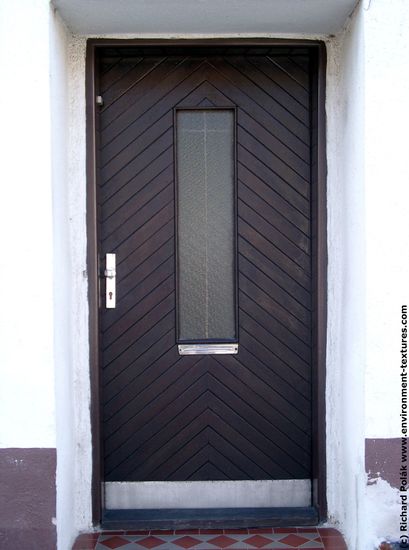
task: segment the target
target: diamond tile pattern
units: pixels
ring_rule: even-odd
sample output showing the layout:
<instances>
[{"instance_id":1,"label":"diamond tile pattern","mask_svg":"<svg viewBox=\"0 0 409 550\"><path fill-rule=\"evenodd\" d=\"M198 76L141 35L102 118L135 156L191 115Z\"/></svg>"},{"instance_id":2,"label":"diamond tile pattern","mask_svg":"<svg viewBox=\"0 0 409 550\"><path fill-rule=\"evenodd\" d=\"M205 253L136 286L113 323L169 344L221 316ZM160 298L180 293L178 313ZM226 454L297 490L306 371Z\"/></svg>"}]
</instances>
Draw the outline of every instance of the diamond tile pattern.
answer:
<instances>
[{"instance_id":1,"label":"diamond tile pattern","mask_svg":"<svg viewBox=\"0 0 409 550\"><path fill-rule=\"evenodd\" d=\"M250 544L252 547L261 548L266 547L271 541L271 539L264 536L259 535L255 535L250 538L245 540L246 544Z\"/></svg>"},{"instance_id":2,"label":"diamond tile pattern","mask_svg":"<svg viewBox=\"0 0 409 550\"><path fill-rule=\"evenodd\" d=\"M191 537L192 536L184 536L174 541L174 544L183 548L191 548L201 543L200 539Z\"/></svg>"},{"instance_id":3,"label":"diamond tile pattern","mask_svg":"<svg viewBox=\"0 0 409 550\"><path fill-rule=\"evenodd\" d=\"M291 534L282 539L281 542L286 544L293 548L297 548L310 541L304 537L301 537L297 535Z\"/></svg>"},{"instance_id":4,"label":"diamond tile pattern","mask_svg":"<svg viewBox=\"0 0 409 550\"><path fill-rule=\"evenodd\" d=\"M237 541L237 539L236 539L222 535L221 535L217 537L209 540L208 542L218 548L225 548L232 547Z\"/></svg>"},{"instance_id":5,"label":"diamond tile pattern","mask_svg":"<svg viewBox=\"0 0 409 550\"><path fill-rule=\"evenodd\" d=\"M124 538L117 536L113 536L101 542L102 545L108 548L112 549L116 549L124 546L128 544L129 541Z\"/></svg>"},{"instance_id":6,"label":"diamond tile pattern","mask_svg":"<svg viewBox=\"0 0 409 550\"><path fill-rule=\"evenodd\" d=\"M119 549L123 550L152 549L164 550L168 549L178 550L191 548L201 550L233 549L240 550L256 549L287 550L348 550L340 532L332 528L298 528L226 529L202 529L177 531L169 530L146 530L105 532L80 535L75 542L72 550L96 550Z\"/></svg>"},{"instance_id":7,"label":"diamond tile pattern","mask_svg":"<svg viewBox=\"0 0 409 550\"><path fill-rule=\"evenodd\" d=\"M153 536L150 536L145 538L141 538L138 542L138 546L143 546L143 547L151 549L151 548L155 548L164 544L164 539Z\"/></svg>"}]
</instances>

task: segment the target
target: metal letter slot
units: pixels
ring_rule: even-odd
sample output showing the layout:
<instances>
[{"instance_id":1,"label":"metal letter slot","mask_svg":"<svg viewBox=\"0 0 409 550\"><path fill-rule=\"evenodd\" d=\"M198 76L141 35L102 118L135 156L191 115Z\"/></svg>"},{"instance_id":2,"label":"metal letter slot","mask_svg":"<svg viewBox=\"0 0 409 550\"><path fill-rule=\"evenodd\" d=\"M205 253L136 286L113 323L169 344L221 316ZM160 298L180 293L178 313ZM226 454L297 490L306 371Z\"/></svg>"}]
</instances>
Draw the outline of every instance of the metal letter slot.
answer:
<instances>
[{"instance_id":1,"label":"metal letter slot","mask_svg":"<svg viewBox=\"0 0 409 550\"><path fill-rule=\"evenodd\" d=\"M178 345L178 350L180 355L187 355L228 354L238 354L238 343L230 344L227 343L223 344L210 344L182 344Z\"/></svg>"},{"instance_id":2,"label":"metal letter slot","mask_svg":"<svg viewBox=\"0 0 409 550\"><path fill-rule=\"evenodd\" d=\"M105 270L106 284L106 309L112 309L116 307L116 254L110 253L106 253L106 266Z\"/></svg>"}]
</instances>

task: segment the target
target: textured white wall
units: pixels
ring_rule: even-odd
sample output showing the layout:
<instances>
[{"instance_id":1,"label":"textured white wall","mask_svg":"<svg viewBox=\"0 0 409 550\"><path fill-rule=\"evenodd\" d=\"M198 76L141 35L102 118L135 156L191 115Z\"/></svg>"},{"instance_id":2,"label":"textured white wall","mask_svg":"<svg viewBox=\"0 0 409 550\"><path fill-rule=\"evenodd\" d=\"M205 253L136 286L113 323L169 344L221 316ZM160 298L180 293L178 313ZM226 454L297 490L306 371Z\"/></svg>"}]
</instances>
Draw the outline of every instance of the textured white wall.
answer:
<instances>
[{"instance_id":1,"label":"textured white wall","mask_svg":"<svg viewBox=\"0 0 409 550\"><path fill-rule=\"evenodd\" d=\"M409 121L409 4L406 0L365 0L359 5L345 29L329 42L327 114L328 118L328 232L329 258L327 427L328 491L330 517L345 531L350 550L372 550L382 539L398 539L399 502L398 492L383 480L367 487L364 469L364 439L398 437L400 428L399 368L400 364L400 305L408 303L409 257L406 244L407 220L407 206L405 200L409 178L409 171L406 133Z\"/></svg>"},{"instance_id":2,"label":"textured white wall","mask_svg":"<svg viewBox=\"0 0 409 550\"><path fill-rule=\"evenodd\" d=\"M75 534L91 527L91 441L90 437L85 208L85 40L72 38L46 0L0 1L0 72L7 77L7 84L0 88L0 115L2 131L0 135L1 167L0 188L2 208L0 219L1 248L0 263L0 278L3 291L0 319L0 447L57 447L57 528L59 548L69 549Z\"/></svg>"},{"instance_id":3,"label":"textured white wall","mask_svg":"<svg viewBox=\"0 0 409 550\"><path fill-rule=\"evenodd\" d=\"M69 106L69 33L54 9L50 7L50 74L52 150L53 213L54 235L54 347L55 373L57 444L57 535L58 549L70 549L77 531L75 519L76 504L75 499L75 460L76 438L73 380L72 319L70 314L74 297L72 291L72 260L70 250L71 223L69 209L70 188L68 174Z\"/></svg>"},{"instance_id":4,"label":"textured white wall","mask_svg":"<svg viewBox=\"0 0 409 550\"><path fill-rule=\"evenodd\" d=\"M366 222L366 254L367 276L366 281L367 319L365 391L365 432L367 438L387 438L400 436L400 387L401 305L409 303L409 258L407 238L408 229L409 153L409 2L405 0L374 0L366 3L365 18L365 136ZM366 488L367 520L365 524L372 543L387 537L396 541L400 535L399 528L400 501L398 491L381 479Z\"/></svg>"},{"instance_id":5,"label":"textured white wall","mask_svg":"<svg viewBox=\"0 0 409 550\"><path fill-rule=\"evenodd\" d=\"M85 91L85 39L74 36L69 32L55 10L51 6L50 19L50 48L51 52L50 69L51 101L54 246L55 371L56 375L57 461L57 523L58 549L69 550L78 531L92 530L91 488L92 456L90 418L90 387L88 341L88 320L86 246Z\"/></svg>"},{"instance_id":6,"label":"textured white wall","mask_svg":"<svg viewBox=\"0 0 409 550\"><path fill-rule=\"evenodd\" d=\"M69 191L68 196L68 210L70 225L71 291L70 317L72 330L70 344L72 352L73 406L74 414L70 421L74 426L74 445L72 450L75 467L74 475L75 527L81 531L90 529L92 522L91 493L92 455L90 417L90 372L89 367L87 275L86 250L86 137L85 110L85 59L86 39L71 35L69 46L68 78L69 116L68 170Z\"/></svg>"},{"instance_id":7,"label":"textured white wall","mask_svg":"<svg viewBox=\"0 0 409 550\"><path fill-rule=\"evenodd\" d=\"M85 39L76 37L70 34L57 12L50 6L50 65L53 209L54 264L55 376L57 436L57 532L59 549L69 550L77 533L92 529L91 490L92 458L90 418L90 389L88 339L88 319L86 253L86 191L85 154Z\"/></svg>"},{"instance_id":8,"label":"textured white wall","mask_svg":"<svg viewBox=\"0 0 409 550\"><path fill-rule=\"evenodd\" d=\"M49 70L49 6L47 0L3 0L0 4L0 73L4 79L0 90L0 149L1 153L0 200L2 207L0 218L1 250L0 255L1 306L0 321L0 447L55 447L53 335L53 278L50 107Z\"/></svg>"},{"instance_id":9,"label":"textured white wall","mask_svg":"<svg viewBox=\"0 0 409 550\"><path fill-rule=\"evenodd\" d=\"M373 0L365 14L365 153L365 166L367 185L366 203L367 211L367 302L368 306L366 384L366 436L370 438L385 437L398 437L400 433L400 326L401 304L409 305L408 201L409 169L408 155L409 149L409 2L405 0Z\"/></svg>"},{"instance_id":10,"label":"textured white wall","mask_svg":"<svg viewBox=\"0 0 409 550\"><path fill-rule=\"evenodd\" d=\"M366 313L365 284L367 274L365 262L365 189L364 166L364 25L362 9L357 9L344 31L328 43L327 108L327 146L328 168L327 192L328 202L328 327L327 372L327 447L329 520L338 523L347 538L349 550L364 550L364 541L360 539L359 527L364 506L363 495L365 484L364 457L364 408L365 404L364 383Z\"/></svg>"}]
</instances>

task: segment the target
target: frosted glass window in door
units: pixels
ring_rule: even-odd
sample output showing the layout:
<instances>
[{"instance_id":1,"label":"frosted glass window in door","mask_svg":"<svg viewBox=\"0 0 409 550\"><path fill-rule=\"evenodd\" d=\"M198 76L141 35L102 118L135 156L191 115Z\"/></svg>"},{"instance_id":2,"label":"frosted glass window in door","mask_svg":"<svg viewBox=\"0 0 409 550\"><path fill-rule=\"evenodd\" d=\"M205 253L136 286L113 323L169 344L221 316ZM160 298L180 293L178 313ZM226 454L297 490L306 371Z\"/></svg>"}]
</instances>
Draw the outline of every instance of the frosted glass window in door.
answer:
<instances>
[{"instance_id":1,"label":"frosted glass window in door","mask_svg":"<svg viewBox=\"0 0 409 550\"><path fill-rule=\"evenodd\" d=\"M236 339L235 241L234 124L234 111L225 109L176 110L177 209L177 229L178 341L231 341Z\"/></svg>"}]
</instances>

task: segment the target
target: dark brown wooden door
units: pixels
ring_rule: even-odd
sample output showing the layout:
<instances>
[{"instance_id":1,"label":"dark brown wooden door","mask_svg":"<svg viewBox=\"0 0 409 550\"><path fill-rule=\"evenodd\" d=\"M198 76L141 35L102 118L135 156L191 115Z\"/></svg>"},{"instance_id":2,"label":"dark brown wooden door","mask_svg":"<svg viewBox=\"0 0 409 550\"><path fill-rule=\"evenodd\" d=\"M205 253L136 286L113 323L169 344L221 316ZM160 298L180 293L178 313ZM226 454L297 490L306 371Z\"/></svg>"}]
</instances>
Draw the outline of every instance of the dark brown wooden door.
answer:
<instances>
[{"instance_id":1,"label":"dark brown wooden door","mask_svg":"<svg viewBox=\"0 0 409 550\"><path fill-rule=\"evenodd\" d=\"M101 276L101 309L100 322L104 473L106 481L183 480L311 479L311 348L312 344L311 297L311 83L313 78L309 50L300 48L221 48L211 51L200 49L128 48L106 48L99 60L99 90L104 102L98 113L98 165L99 245L102 274L106 252L117 254L117 308L104 309L104 280ZM176 345L175 250L174 108L212 106L236 109L237 161L238 355L180 356Z\"/></svg>"}]
</instances>

